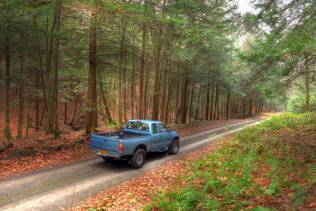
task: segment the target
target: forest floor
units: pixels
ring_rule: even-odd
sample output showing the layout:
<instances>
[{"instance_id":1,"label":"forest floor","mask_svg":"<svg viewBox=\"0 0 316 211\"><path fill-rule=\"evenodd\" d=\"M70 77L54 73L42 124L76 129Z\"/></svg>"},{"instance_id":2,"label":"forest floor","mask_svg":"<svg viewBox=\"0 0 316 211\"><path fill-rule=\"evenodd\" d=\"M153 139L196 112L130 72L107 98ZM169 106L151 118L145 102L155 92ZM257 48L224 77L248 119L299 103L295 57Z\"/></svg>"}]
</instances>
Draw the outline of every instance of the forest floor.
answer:
<instances>
[{"instance_id":1,"label":"forest floor","mask_svg":"<svg viewBox=\"0 0 316 211\"><path fill-rule=\"evenodd\" d=\"M65 129L60 139L55 139L50 135L46 135L42 132L38 133L33 133L28 139L14 140L11 145L7 149L3 143L5 142L0 142L0 179L32 172L33 171L46 168L50 168L76 162L96 158L95 154L88 148L89 142L83 131L73 131L69 129ZM221 127L228 125L240 123L252 119L259 119L271 114L263 114L247 119L216 120L212 121L198 121L183 125L172 125L172 128L177 129L182 137Z\"/></svg>"},{"instance_id":2,"label":"forest floor","mask_svg":"<svg viewBox=\"0 0 316 211\"><path fill-rule=\"evenodd\" d=\"M57 167L44 169L23 175L0 179L0 210L58 210L62 207L68 208L77 206L79 202L88 198L96 194L100 191L112 188L145 174L153 169L157 169L165 165L171 160L182 159L182 157L192 152L201 150L210 143L216 143L220 138L244 129L253 125L257 124L267 118L266 116L259 116L255 118L245 119L233 124L225 124L221 127L216 128L186 136L181 138L180 145L180 150L178 154L174 156L169 156L165 153L150 153L147 157L146 164L143 168L135 170L127 162L121 161L114 161L105 163L102 158L94 158L80 161L65 165L61 165ZM188 126L182 126L182 130L188 130Z\"/></svg>"},{"instance_id":3,"label":"forest floor","mask_svg":"<svg viewBox=\"0 0 316 211\"><path fill-rule=\"evenodd\" d=\"M178 159L169 161L164 165L118 186L100 192L73 209L78 210L208 210L231 210L235 209L242 210L290 210L316 210L316 114L310 114L301 115L285 114L274 117L257 126L252 127L215 143L209 145L203 149L185 155Z\"/></svg>"}]
</instances>

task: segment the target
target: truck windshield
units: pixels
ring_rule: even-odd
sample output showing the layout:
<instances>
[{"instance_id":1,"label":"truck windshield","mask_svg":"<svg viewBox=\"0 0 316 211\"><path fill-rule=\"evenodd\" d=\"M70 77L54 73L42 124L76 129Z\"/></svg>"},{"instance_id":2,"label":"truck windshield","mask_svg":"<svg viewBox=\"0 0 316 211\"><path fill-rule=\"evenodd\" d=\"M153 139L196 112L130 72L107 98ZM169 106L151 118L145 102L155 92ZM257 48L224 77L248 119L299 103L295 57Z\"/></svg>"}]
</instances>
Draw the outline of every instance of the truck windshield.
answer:
<instances>
[{"instance_id":1,"label":"truck windshield","mask_svg":"<svg viewBox=\"0 0 316 211\"><path fill-rule=\"evenodd\" d=\"M127 126L125 127L128 129L138 130L143 131L149 132L149 125L148 123L138 122L128 122Z\"/></svg>"}]
</instances>

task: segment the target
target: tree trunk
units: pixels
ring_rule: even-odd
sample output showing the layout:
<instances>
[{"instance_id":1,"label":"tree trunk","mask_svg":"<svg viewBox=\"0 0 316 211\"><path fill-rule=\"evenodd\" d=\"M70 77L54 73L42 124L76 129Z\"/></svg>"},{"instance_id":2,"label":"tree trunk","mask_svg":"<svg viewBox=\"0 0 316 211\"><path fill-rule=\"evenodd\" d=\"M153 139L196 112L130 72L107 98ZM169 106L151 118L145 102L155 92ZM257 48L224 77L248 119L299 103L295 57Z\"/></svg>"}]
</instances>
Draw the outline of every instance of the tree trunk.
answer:
<instances>
[{"instance_id":1,"label":"tree trunk","mask_svg":"<svg viewBox=\"0 0 316 211\"><path fill-rule=\"evenodd\" d=\"M148 66L152 63L148 61L146 65L145 66L145 82L143 98L144 99L143 104L143 114L142 114L145 119L147 118L148 96L148 92L150 76L151 73L149 68ZM149 58L148 59L149 61Z\"/></svg>"},{"instance_id":2,"label":"tree trunk","mask_svg":"<svg viewBox=\"0 0 316 211\"><path fill-rule=\"evenodd\" d=\"M164 119L166 110L165 107L166 109L166 105L167 87L168 71L168 64L166 64L164 68L162 84L162 93L161 100L160 111L161 109L160 116L160 120L166 120Z\"/></svg>"},{"instance_id":3,"label":"tree trunk","mask_svg":"<svg viewBox=\"0 0 316 211\"><path fill-rule=\"evenodd\" d=\"M230 89L228 86L227 94L226 107L226 111L225 116L227 120L229 118L230 104Z\"/></svg>"},{"instance_id":4,"label":"tree trunk","mask_svg":"<svg viewBox=\"0 0 316 211\"><path fill-rule=\"evenodd\" d=\"M170 103L173 91L172 92L173 88L172 90L173 81L171 80L171 76L169 76L169 80L168 81L169 83L168 88L168 92L167 97L166 106L164 114L164 118L163 118L166 123L169 123L169 119Z\"/></svg>"},{"instance_id":5,"label":"tree trunk","mask_svg":"<svg viewBox=\"0 0 316 211\"><path fill-rule=\"evenodd\" d=\"M67 124L68 117L67 119L68 113L68 108L66 100L64 103L64 124Z\"/></svg>"},{"instance_id":6,"label":"tree trunk","mask_svg":"<svg viewBox=\"0 0 316 211\"><path fill-rule=\"evenodd\" d=\"M141 53L140 60L139 83L139 100L138 98L139 103L138 117L140 119L144 118L144 80L145 64L145 60L146 48L147 30L146 25L144 22L143 26L142 41Z\"/></svg>"},{"instance_id":7,"label":"tree trunk","mask_svg":"<svg viewBox=\"0 0 316 211\"><path fill-rule=\"evenodd\" d=\"M10 92L11 72L11 61L10 46L8 32L5 32L4 35L4 47L5 67L5 78L4 76L5 82L5 100L4 98L5 104L5 128L4 132L5 136L7 142L11 141L12 136L10 126Z\"/></svg>"},{"instance_id":8,"label":"tree trunk","mask_svg":"<svg viewBox=\"0 0 316 211\"><path fill-rule=\"evenodd\" d=\"M38 94L36 94L35 99L35 130L38 131L39 129L39 117L40 119L39 114L39 98ZM39 90L39 85L40 87L39 82L40 84L39 74L37 71L35 74L35 84L36 90Z\"/></svg>"},{"instance_id":9,"label":"tree trunk","mask_svg":"<svg viewBox=\"0 0 316 211\"><path fill-rule=\"evenodd\" d=\"M189 122L191 122L192 118L193 106L194 92L195 84L193 81L192 85L190 99L190 101L189 110L190 108L189 113Z\"/></svg>"},{"instance_id":10,"label":"tree trunk","mask_svg":"<svg viewBox=\"0 0 316 211\"><path fill-rule=\"evenodd\" d=\"M196 107L195 113L194 120L198 120L199 116L200 103L198 103ZM197 99L197 102L200 102L202 93L202 89L200 86Z\"/></svg>"},{"instance_id":11,"label":"tree trunk","mask_svg":"<svg viewBox=\"0 0 316 211\"><path fill-rule=\"evenodd\" d=\"M127 121L127 99L126 84L126 80L127 64L127 48L126 39L124 39L123 52L123 62L124 64L122 80L123 78L123 100L124 116L124 125ZM124 24L123 27L125 28L127 24ZM124 36L125 38L125 35Z\"/></svg>"},{"instance_id":12,"label":"tree trunk","mask_svg":"<svg viewBox=\"0 0 316 211\"><path fill-rule=\"evenodd\" d=\"M45 109L47 110L48 105L47 98L47 91L45 81L44 73L44 69L41 49L40 45L40 41L37 24L36 18L34 18L33 21L35 32L36 37L37 53L39 64L40 70L40 74L37 73L36 76L36 86L38 91L39 89L39 77L40 77L42 89L44 100ZM36 130L38 130L39 124L39 116L37 116L36 119ZM38 104L38 97L37 95L36 103ZM38 111L36 115L40 115L38 113ZM38 108L38 105L35 107Z\"/></svg>"},{"instance_id":13,"label":"tree trunk","mask_svg":"<svg viewBox=\"0 0 316 211\"><path fill-rule=\"evenodd\" d=\"M98 75L99 81L98 79L99 84L99 88L101 97L103 103L103 107L105 112L108 124L116 124L111 115L109 110L108 103L106 99L106 97L102 81L101 73L99 69L98 71Z\"/></svg>"},{"instance_id":14,"label":"tree trunk","mask_svg":"<svg viewBox=\"0 0 316 211\"><path fill-rule=\"evenodd\" d=\"M158 120L159 108L158 109L159 103L159 83L160 73L161 55L161 48L162 42L161 44L162 29L160 25L159 28L160 28L155 42L156 42L155 47L155 55L154 74L154 86L153 90L152 109L152 119L154 120Z\"/></svg>"},{"instance_id":15,"label":"tree trunk","mask_svg":"<svg viewBox=\"0 0 316 211\"><path fill-rule=\"evenodd\" d=\"M215 99L215 107L214 111L215 115L215 120L219 120L219 86L217 82L216 84Z\"/></svg>"},{"instance_id":16,"label":"tree trunk","mask_svg":"<svg viewBox=\"0 0 316 211\"><path fill-rule=\"evenodd\" d=\"M210 102L210 98L211 82L211 72L209 69L208 74L208 82L207 86L206 101L205 117L205 120L209 120L209 114L210 116L209 112Z\"/></svg>"},{"instance_id":17,"label":"tree trunk","mask_svg":"<svg viewBox=\"0 0 316 211\"><path fill-rule=\"evenodd\" d=\"M118 67L119 87L119 93L117 101L118 115L118 126L121 128L123 124L122 116L123 116L122 102L123 94L122 96L123 82L123 66L124 54L125 36L126 31L125 22L125 18L123 15L122 19L121 28L121 39L120 44L119 63Z\"/></svg>"},{"instance_id":18,"label":"tree trunk","mask_svg":"<svg viewBox=\"0 0 316 211\"><path fill-rule=\"evenodd\" d=\"M248 109L248 115L246 116L251 117L253 114L252 110L253 108L253 99L251 99L253 98L249 99L249 109L248 107L249 111Z\"/></svg>"},{"instance_id":19,"label":"tree trunk","mask_svg":"<svg viewBox=\"0 0 316 211\"><path fill-rule=\"evenodd\" d=\"M216 119L215 118L214 112L215 114L214 109L214 99L215 87L215 83L213 79L212 83L212 87L211 98L211 110L210 108L211 112L210 115L210 119L212 120Z\"/></svg>"},{"instance_id":20,"label":"tree trunk","mask_svg":"<svg viewBox=\"0 0 316 211\"><path fill-rule=\"evenodd\" d=\"M135 99L134 99L136 95L135 92L135 49L135 32L133 32L132 39L132 66L131 81L130 98L130 103L131 109L130 107L131 113L131 119L134 119L134 111Z\"/></svg>"},{"instance_id":21,"label":"tree trunk","mask_svg":"<svg viewBox=\"0 0 316 211\"><path fill-rule=\"evenodd\" d=\"M75 98L75 102L72 116L70 124L72 126L74 126L74 123L77 112L77 109L79 101L79 96L76 96Z\"/></svg>"},{"instance_id":22,"label":"tree trunk","mask_svg":"<svg viewBox=\"0 0 316 211\"><path fill-rule=\"evenodd\" d=\"M56 36L51 36L50 43L50 50L48 55L48 59L47 68L49 75L49 86L48 109L48 130L46 130L50 133L54 133L56 139L58 135L57 132L59 131L58 114L58 77L59 55L59 40L58 36L54 35ZM59 33L60 31L61 10L62 0L56 0L55 3L55 10L53 23L51 32L54 33ZM51 69L51 61L53 61L53 69Z\"/></svg>"},{"instance_id":23,"label":"tree trunk","mask_svg":"<svg viewBox=\"0 0 316 211\"><path fill-rule=\"evenodd\" d=\"M182 124L185 124L186 123L187 115L187 100L188 84L188 79L185 74L184 84L183 86L181 98L181 112L180 116L181 116L180 120Z\"/></svg>"},{"instance_id":24,"label":"tree trunk","mask_svg":"<svg viewBox=\"0 0 316 211\"><path fill-rule=\"evenodd\" d=\"M96 14L93 14L93 22L91 23L90 30L89 52L89 65L88 80L87 101L86 103L87 107L86 113L85 117L86 131L88 134L94 131L94 130L97 125L97 90L96 85L97 81L96 77L97 59L97 52L96 45L97 47L96 31L96 27L94 26L96 17Z\"/></svg>"},{"instance_id":25,"label":"tree trunk","mask_svg":"<svg viewBox=\"0 0 316 211\"><path fill-rule=\"evenodd\" d=\"M27 122L26 131L25 138L28 138L30 133L30 129L32 128L32 119L30 114L30 110L33 108L29 107L31 108L28 108L26 118Z\"/></svg>"},{"instance_id":26,"label":"tree trunk","mask_svg":"<svg viewBox=\"0 0 316 211\"><path fill-rule=\"evenodd\" d=\"M25 102L24 100L25 86L25 74L24 61L21 55L20 58L20 72L19 89L19 114L18 127L18 131L17 138L20 139L23 137L23 126Z\"/></svg>"}]
</instances>

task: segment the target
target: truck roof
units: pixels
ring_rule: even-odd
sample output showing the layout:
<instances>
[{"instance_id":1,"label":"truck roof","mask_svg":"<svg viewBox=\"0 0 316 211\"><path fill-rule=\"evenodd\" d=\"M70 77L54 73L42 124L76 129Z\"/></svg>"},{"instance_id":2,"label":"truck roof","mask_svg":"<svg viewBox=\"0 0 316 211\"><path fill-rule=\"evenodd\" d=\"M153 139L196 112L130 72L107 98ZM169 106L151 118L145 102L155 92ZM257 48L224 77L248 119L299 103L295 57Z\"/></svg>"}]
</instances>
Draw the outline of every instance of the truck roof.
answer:
<instances>
[{"instance_id":1,"label":"truck roof","mask_svg":"<svg viewBox=\"0 0 316 211\"><path fill-rule=\"evenodd\" d=\"M161 123L161 121L154 120L150 120L136 119L138 120L134 119L132 120L128 120L134 122L139 122L139 121L150 124L153 123Z\"/></svg>"}]
</instances>

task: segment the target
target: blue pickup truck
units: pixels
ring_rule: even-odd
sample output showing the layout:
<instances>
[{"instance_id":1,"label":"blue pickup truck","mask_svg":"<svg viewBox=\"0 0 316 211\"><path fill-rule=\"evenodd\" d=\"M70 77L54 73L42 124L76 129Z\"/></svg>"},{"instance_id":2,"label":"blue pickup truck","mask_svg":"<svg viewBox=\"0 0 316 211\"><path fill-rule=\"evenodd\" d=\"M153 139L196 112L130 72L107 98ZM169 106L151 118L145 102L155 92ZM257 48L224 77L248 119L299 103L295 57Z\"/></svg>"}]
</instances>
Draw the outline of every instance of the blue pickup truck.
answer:
<instances>
[{"instance_id":1,"label":"blue pickup truck","mask_svg":"<svg viewBox=\"0 0 316 211\"><path fill-rule=\"evenodd\" d=\"M145 120L130 120L123 131L114 132L106 133L96 133L91 136L91 148L95 151L97 155L101 157L105 160L112 159L125 159L135 168L141 168L145 162L146 154L149 152L160 152L167 151L171 154L177 154L179 150L179 134L175 131L169 130L163 123L159 121Z\"/></svg>"}]
</instances>

